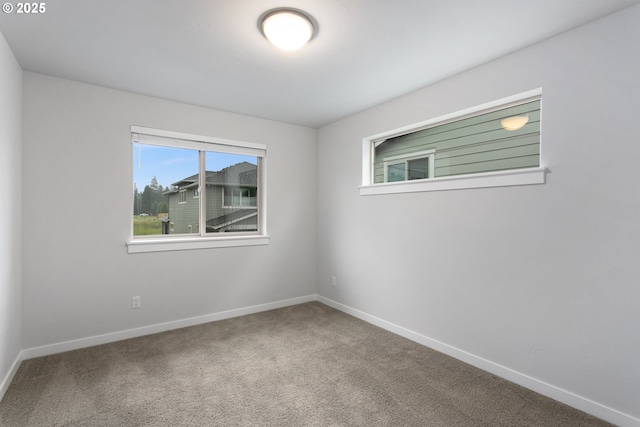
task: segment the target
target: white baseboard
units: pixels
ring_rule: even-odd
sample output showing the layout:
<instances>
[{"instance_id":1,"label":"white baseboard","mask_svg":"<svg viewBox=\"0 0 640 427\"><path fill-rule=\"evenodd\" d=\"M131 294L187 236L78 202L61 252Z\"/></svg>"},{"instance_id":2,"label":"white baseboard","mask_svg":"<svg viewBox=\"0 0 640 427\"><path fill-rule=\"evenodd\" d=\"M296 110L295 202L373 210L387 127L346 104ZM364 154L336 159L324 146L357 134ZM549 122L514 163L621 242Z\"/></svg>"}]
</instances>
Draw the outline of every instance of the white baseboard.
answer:
<instances>
[{"instance_id":1,"label":"white baseboard","mask_svg":"<svg viewBox=\"0 0 640 427\"><path fill-rule=\"evenodd\" d=\"M17 356L8 372L5 376L0 383L0 401L1 401L10 385L18 369L23 358L23 352L20 352Z\"/></svg>"},{"instance_id":2,"label":"white baseboard","mask_svg":"<svg viewBox=\"0 0 640 427\"><path fill-rule=\"evenodd\" d=\"M546 396L621 427L640 427L640 419L575 394L511 369L495 363L439 341L420 334L358 310L318 295L317 300L322 303L379 327L450 356Z\"/></svg>"},{"instance_id":3,"label":"white baseboard","mask_svg":"<svg viewBox=\"0 0 640 427\"><path fill-rule=\"evenodd\" d=\"M147 335L215 321L271 310L318 300L316 294L306 296L236 309L205 315L174 321L121 331L47 345L25 349L21 353L23 360L99 345Z\"/></svg>"}]
</instances>

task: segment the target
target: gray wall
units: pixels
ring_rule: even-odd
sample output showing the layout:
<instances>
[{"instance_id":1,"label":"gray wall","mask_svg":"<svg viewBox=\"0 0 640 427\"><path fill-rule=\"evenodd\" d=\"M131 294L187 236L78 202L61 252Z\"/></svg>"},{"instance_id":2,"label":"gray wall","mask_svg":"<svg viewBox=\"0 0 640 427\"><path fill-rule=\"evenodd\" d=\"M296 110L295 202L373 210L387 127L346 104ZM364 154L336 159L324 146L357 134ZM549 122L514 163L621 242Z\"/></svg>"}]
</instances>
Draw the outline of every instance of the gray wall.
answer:
<instances>
[{"instance_id":1,"label":"gray wall","mask_svg":"<svg viewBox=\"0 0 640 427\"><path fill-rule=\"evenodd\" d=\"M318 160L318 293L327 298L561 389L640 419L640 309L640 263L640 191L640 144L637 127L640 66L640 5L624 11L319 129ZM542 86L542 164L551 170L545 185L370 196L359 196L362 138L522 92ZM337 276L337 287L331 286L331 276Z\"/></svg>"},{"instance_id":2,"label":"gray wall","mask_svg":"<svg viewBox=\"0 0 640 427\"><path fill-rule=\"evenodd\" d=\"M315 130L147 97L26 72L24 76L24 186L24 259L23 296L25 349L139 327L315 294L315 195L309 189L315 186ZM131 124L142 126L266 144L268 156L268 230L271 237L270 245L157 253L127 254L125 244L131 233L132 153L130 139ZM141 295L142 308L130 309L132 295Z\"/></svg>"},{"instance_id":3,"label":"gray wall","mask_svg":"<svg viewBox=\"0 0 640 427\"><path fill-rule=\"evenodd\" d=\"M21 139L22 119L22 72L4 38L0 33L0 108L0 183L3 183L2 207L0 211L0 225L2 229L0 241L0 399L6 386L6 379L21 350L21 251L21 227L22 181L21 177L22 159Z\"/></svg>"}]
</instances>

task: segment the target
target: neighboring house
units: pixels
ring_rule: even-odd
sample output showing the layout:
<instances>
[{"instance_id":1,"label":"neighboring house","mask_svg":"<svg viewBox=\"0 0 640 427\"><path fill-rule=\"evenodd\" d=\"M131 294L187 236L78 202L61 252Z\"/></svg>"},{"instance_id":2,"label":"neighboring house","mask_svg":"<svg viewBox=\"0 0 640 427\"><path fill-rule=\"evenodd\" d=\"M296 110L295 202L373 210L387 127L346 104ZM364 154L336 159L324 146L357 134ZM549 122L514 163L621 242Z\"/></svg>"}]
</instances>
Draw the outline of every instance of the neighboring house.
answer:
<instances>
[{"instance_id":1,"label":"neighboring house","mask_svg":"<svg viewBox=\"0 0 640 427\"><path fill-rule=\"evenodd\" d=\"M247 162L242 162L218 171L206 171L206 232L257 231L257 166ZM172 184L171 189L164 193L168 198L169 212L168 219L169 225L166 229L166 234L176 234L199 233L199 225L198 198L200 197L198 185L198 175L196 174Z\"/></svg>"}]
</instances>

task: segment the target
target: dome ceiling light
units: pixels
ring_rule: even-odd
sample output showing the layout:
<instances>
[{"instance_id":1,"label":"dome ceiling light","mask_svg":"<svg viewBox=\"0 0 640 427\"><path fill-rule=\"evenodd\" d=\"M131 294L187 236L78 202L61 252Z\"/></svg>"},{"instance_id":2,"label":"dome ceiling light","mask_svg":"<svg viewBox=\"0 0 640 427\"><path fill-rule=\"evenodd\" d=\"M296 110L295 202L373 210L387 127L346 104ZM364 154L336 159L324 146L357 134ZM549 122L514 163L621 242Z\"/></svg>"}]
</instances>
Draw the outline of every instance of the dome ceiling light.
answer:
<instances>
[{"instance_id":1,"label":"dome ceiling light","mask_svg":"<svg viewBox=\"0 0 640 427\"><path fill-rule=\"evenodd\" d=\"M282 50L291 51L299 49L315 37L318 32L318 25L316 20L310 15L300 10L291 8L276 8L263 13L258 20L258 26L262 34L275 46Z\"/></svg>"},{"instance_id":2,"label":"dome ceiling light","mask_svg":"<svg viewBox=\"0 0 640 427\"><path fill-rule=\"evenodd\" d=\"M517 130L521 128L529 121L529 117L526 115L521 115L519 116L514 116L506 118L501 120L501 124L502 128L508 131L513 131Z\"/></svg>"}]
</instances>

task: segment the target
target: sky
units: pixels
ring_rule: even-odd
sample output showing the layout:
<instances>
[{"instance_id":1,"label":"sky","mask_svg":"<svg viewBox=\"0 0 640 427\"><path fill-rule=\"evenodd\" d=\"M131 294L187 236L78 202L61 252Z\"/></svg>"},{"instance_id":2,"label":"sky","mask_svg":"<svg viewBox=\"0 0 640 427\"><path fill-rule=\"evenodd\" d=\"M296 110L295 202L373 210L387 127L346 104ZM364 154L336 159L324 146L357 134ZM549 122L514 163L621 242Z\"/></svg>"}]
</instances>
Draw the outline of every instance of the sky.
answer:
<instances>
[{"instance_id":1,"label":"sky","mask_svg":"<svg viewBox=\"0 0 640 427\"><path fill-rule=\"evenodd\" d=\"M150 184L155 175L159 184L165 188L182 179L198 173L198 150L185 149L133 143L133 172L134 182L139 192L143 192L145 186ZM206 171L218 171L228 166L246 161L257 165L257 157L251 156L237 155L213 152L206 152Z\"/></svg>"}]
</instances>

